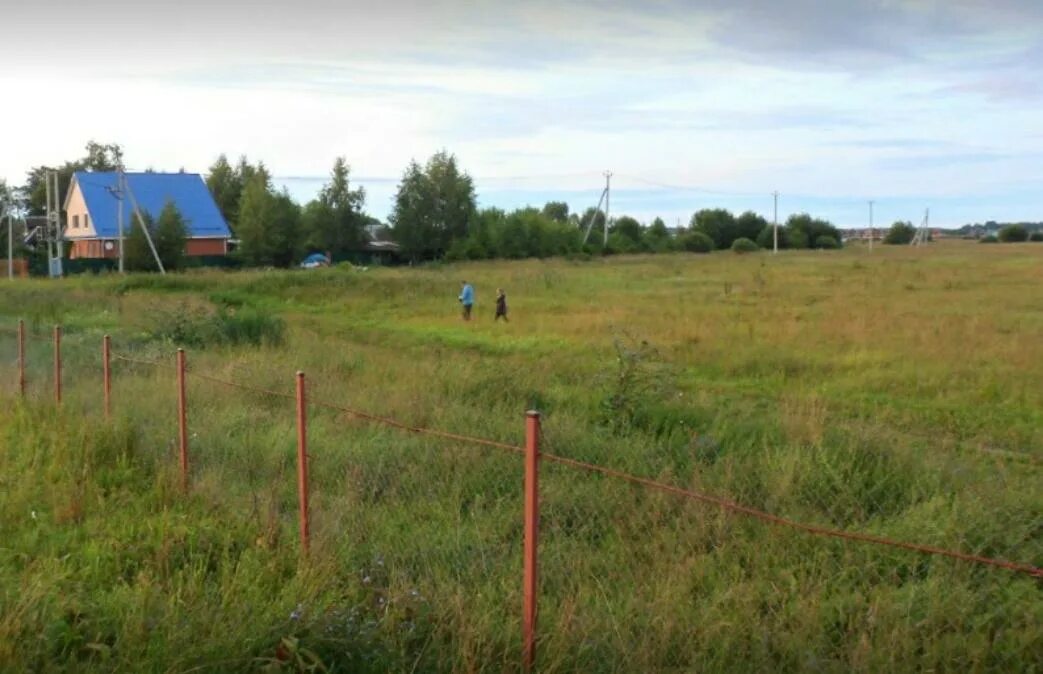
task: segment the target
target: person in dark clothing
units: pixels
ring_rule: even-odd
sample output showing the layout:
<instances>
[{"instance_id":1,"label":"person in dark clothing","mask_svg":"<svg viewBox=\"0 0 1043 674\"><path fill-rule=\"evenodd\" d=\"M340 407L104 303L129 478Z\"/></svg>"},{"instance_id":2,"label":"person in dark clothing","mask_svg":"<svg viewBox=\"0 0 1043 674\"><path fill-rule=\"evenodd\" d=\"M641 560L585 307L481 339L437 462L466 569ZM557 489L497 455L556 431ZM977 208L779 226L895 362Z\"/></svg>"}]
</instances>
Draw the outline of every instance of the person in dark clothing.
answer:
<instances>
[{"instance_id":1,"label":"person in dark clothing","mask_svg":"<svg viewBox=\"0 0 1043 674\"><path fill-rule=\"evenodd\" d=\"M506 295L502 289L498 289L496 299L496 308L494 322L502 317L505 322L509 322L507 315L507 310Z\"/></svg>"}]
</instances>

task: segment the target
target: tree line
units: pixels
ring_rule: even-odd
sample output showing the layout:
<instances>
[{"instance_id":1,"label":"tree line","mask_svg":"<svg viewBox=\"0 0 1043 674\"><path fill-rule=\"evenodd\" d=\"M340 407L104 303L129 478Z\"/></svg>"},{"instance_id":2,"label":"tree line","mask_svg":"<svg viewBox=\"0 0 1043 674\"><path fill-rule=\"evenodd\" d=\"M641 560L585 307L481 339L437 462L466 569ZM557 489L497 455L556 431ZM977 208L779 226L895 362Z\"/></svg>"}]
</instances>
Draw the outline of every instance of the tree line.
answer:
<instances>
[{"instance_id":1,"label":"tree line","mask_svg":"<svg viewBox=\"0 0 1043 674\"><path fill-rule=\"evenodd\" d=\"M246 266L292 267L307 253L322 252L340 260L362 249L370 240L370 231L376 228L398 244L401 257L408 261L488 259L689 251L699 253L731 249L741 251L774 247L777 235L778 248L836 248L842 245L840 233L833 224L805 213L791 215L777 230L760 215L750 211L737 215L719 207L695 212L684 228L669 229L660 217L645 225L627 214L606 222L604 212L592 207L573 213L566 202L552 201L540 207L526 207L508 211L494 207L479 208L474 182L452 153L442 150L421 164L414 160L406 167L396 192L387 225L366 213L366 190L351 183L351 170L344 157L338 157L317 196L301 206L284 190L277 189L265 164L242 157L233 164L224 153L207 169L206 184L238 243L233 255ZM144 214L164 266L175 270L185 264L184 245L190 226L171 203L158 214ZM91 142L84 156L57 167L62 202L74 171L112 171L122 166L123 151L120 145ZM44 177L51 167L32 167L20 195L29 214L43 214L46 210ZM141 227L131 227L126 247L128 266L135 270L156 268Z\"/></svg>"}]
</instances>

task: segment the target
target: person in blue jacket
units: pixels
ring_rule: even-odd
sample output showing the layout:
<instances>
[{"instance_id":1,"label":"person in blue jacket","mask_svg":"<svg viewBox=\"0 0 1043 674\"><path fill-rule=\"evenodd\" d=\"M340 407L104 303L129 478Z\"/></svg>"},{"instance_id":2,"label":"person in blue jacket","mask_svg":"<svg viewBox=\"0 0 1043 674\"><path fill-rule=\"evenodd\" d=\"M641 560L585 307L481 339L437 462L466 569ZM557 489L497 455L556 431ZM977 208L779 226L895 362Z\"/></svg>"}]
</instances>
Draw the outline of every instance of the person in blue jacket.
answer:
<instances>
[{"instance_id":1,"label":"person in blue jacket","mask_svg":"<svg viewBox=\"0 0 1043 674\"><path fill-rule=\"evenodd\" d=\"M466 281L462 281L462 290L459 299L462 306L463 319L468 322L471 317L472 309L474 302L474 290L471 284L467 283Z\"/></svg>"}]
</instances>

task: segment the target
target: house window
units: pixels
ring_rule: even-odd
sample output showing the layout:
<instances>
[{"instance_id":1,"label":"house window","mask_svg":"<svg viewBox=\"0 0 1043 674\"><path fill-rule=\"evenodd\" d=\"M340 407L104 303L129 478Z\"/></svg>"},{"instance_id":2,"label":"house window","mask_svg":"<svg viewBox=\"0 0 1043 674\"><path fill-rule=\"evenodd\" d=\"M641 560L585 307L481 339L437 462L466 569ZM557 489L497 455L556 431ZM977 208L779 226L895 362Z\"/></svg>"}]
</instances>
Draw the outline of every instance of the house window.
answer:
<instances>
[{"instance_id":1,"label":"house window","mask_svg":"<svg viewBox=\"0 0 1043 674\"><path fill-rule=\"evenodd\" d=\"M84 228L89 228L89 214L85 213L83 217L83 224Z\"/></svg>"},{"instance_id":2,"label":"house window","mask_svg":"<svg viewBox=\"0 0 1043 674\"><path fill-rule=\"evenodd\" d=\"M72 226L75 229L79 227L79 216L77 215L73 215L73 219Z\"/></svg>"}]
</instances>

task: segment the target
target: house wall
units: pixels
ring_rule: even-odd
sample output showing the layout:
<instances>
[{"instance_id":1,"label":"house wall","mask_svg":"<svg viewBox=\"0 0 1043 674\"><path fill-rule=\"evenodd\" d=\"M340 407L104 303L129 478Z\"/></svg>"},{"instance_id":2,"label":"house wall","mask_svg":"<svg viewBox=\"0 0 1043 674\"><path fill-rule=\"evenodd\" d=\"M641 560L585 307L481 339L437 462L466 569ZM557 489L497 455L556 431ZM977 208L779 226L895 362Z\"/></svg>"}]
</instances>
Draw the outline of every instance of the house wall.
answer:
<instances>
[{"instance_id":1,"label":"house wall","mask_svg":"<svg viewBox=\"0 0 1043 674\"><path fill-rule=\"evenodd\" d=\"M96 239L82 239L73 241L69 255L71 259L90 258L118 258L118 241ZM186 245L186 256L219 256L227 254L226 239L205 238L189 239ZM112 243L111 249L105 249L105 242Z\"/></svg>"},{"instance_id":2,"label":"house wall","mask_svg":"<svg viewBox=\"0 0 1043 674\"><path fill-rule=\"evenodd\" d=\"M188 240L186 247L186 255L191 256L214 256L225 255L227 251L226 239L220 238L199 238Z\"/></svg>"},{"instance_id":3,"label":"house wall","mask_svg":"<svg viewBox=\"0 0 1043 674\"><path fill-rule=\"evenodd\" d=\"M72 239L97 236L93 221L87 209L86 204L77 182L70 193L67 201L66 216L65 238Z\"/></svg>"},{"instance_id":4,"label":"house wall","mask_svg":"<svg viewBox=\"0 0 1043 674\"><path fill-rule=\"evenodd\" d=\"M106 241L99 239L80 239L73 242L69 255L70 259L93 258L114 258L118 257L118 249L116 241L107 241L112 244L110 251L105 248Z\"/></svg>"}]
</instances>

